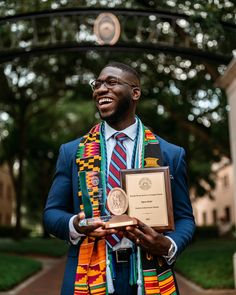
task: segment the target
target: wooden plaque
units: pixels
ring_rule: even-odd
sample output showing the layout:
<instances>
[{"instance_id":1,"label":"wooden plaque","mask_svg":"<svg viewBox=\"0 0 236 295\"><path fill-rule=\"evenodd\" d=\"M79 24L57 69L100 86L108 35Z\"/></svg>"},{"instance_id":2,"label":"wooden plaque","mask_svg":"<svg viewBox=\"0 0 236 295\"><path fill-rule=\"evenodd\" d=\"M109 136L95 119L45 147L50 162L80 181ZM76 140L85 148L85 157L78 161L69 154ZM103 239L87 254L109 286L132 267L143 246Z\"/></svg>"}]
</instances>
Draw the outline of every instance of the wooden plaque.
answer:
<instances>
[{"instance_id":1,"label":"wooden plaque","mask_svg":"<svg viewBox=\"0 0 236 295\"><path fill-rule=\"evenodd\" d=\"M174 221L172 199L170 180L169 167L165 165L165 167L152 168L134 169L121 170L121 179L122 187L126 193L128 198L128 215L131 217L136 217L144 223L153 228L159 232L170 231L174 230Z\"/></svg>"}]
</instances>

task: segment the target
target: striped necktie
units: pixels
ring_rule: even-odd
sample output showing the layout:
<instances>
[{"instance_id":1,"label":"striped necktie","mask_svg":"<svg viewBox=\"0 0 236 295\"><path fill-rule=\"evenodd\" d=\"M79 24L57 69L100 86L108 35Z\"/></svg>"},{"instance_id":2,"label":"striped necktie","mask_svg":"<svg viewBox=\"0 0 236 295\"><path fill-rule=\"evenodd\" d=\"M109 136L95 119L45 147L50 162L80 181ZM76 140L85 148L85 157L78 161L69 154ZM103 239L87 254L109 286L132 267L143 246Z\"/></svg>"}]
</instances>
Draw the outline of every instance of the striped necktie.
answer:
<instances>
[{"instance_id":1,"label":"striped necktie","mask_svg":"<svg viewBox=\"0 0 236 295\"><path fill-rule=\"evenodd\" d=\"M107 196L111 189L116 187L120 187L121 184L120 179L120 171L121 169L125 169L127 168L126 159L126 150L122 142L128 138L124 133L120 133L118 132L113 135L116 141L116 144L114 148L112 153L111 158L108 174L107 189ZM119 242L121 241L121 236L117 234L113 234L106 237L106 241L108 245L112 248L113 247Z\"/></svg>"},{"instance_id":2,"label":"striped necktie","mask_svg":"<svg viewBox=\"0 0 236 295\"><path fill-rule=\"evenodd\" d=\"M108 194L112 188L116 187L120 187L121 184L120 179L120 171L121 169L125 169L127 168L126 157L126 149L123 144L124 140L128 139L126 134L117 132L112 136L116 139L116 144L114 148L111 157L111 159L108 173L107 194Z\"/></svg>"}]
</instances>

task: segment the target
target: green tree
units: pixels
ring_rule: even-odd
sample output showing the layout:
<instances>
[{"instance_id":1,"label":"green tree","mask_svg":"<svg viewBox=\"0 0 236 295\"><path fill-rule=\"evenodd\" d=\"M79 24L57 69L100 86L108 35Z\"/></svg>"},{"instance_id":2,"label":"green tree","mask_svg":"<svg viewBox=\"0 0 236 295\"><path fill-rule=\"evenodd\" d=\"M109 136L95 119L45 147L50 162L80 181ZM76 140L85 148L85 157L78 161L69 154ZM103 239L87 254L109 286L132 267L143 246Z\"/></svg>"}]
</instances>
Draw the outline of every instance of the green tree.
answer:
<instances>
[{"instance_id":1,"label":"green tree","mask_svg":"<svg viewBox=\"0 0 236 295\"><path fill-rule=\"evenodd\" d=\"M89 87L89 81L98 75L101 68L112 59L130 64L141 73L143 91L138 110L140 118L158 134L177 144L182 145L187 150L191 188L195 189L197 197L203 195L214 186L214 177L211 173L211 165L225 156L230 157L228 138L228 108L225 93L215 86L216 79L225 69L225 64L215 64L206 60L193 59L187 56L172 55L164 51L120 52L108 48L103 51L96 50L64 52L32 56L26 56L3 63L0 68L0 159L8 162L17 195L16 226L19 233L21 225L21 207L26 206L26 217L32 222L39 221L53 172L58 149L61 143L85 133L98 118L91 101L91 91ZM235 31L231 30L235 24L235 4L231 1L200 1L196 3L189 1L153 1L149 0L111 1L86 0L80 1L61 0L35 1L29 5L28 1L0 0L0 15L6 16L50 9L89 7L107 7L145 9L152 11L158 10L184 13L190 17L174 33L182 39L174 41L188 44L192 49L202 49L227 55L236 42ZM0 50L16 44L19 51L26 46L31 50L32 27L29 21L21 20L17 23L9 23L5 26L0 24ZM54 18L55 35L61 42L74 39L78 22L75 17L68 18ZM50 38L51 22L41 17L38 35L42 46L46 44L53 45ZM164 42L172 42L173 32L169 22L161 21L159 25L159 30ZM137 43L151 35L148 19L141 19ZM78 26L84 30L81 38L87 39L91 18L85 15ZM137 28L137 18L130 16L126 34L132 36ZM231 24L226 31L222 21ZM208 184L208 188L203 184L203 180Z\"/></svg>"},{"instance_id":2,"label":"green tree","mask_svg":"<svg viewBox=\"0 0 236 295\"><path fill-rule=\"evenodd\" d=\"M2 129L3 135L1 139L1 159L7 161L9 166L16 194L16 231L20 236L21 232L21 209L24 202L24 195L25 173L27 165L28 156L32 148L32 143L36 142L36 139L32 139L33 136L31 127L31 123L42 114L49 114L47 110L54 111L56 103L61 97L74 96L74 94L71 90L70 79L68 79L68 85L62 91L61 85L65 80L68 75L72 75L69 71L63 76L64 59L62 58L59 64L62 69L56 67L58 74L56 78L52 75L48 75L51 69L54 75L55 68L51 67L51 63L56 63L55 58L51 58L37 59L27 61L17 64L9 64L1 68L0 80L1 79L0 87L3 94L0 101L1 110L3 115L7 115L9 118L6 122L2 122ZM61 124L63 119L66 124L66 113L63 117L55 118L55 122ZM42 134L34 134L34 137L40 135ZM39 126L43 124L38 121ZM58 142L60 143L60 138L58 138ZM79 82L77 86L79 89ZM39 150L38 152L44 153Z\"/></svg>"}]
</instances>

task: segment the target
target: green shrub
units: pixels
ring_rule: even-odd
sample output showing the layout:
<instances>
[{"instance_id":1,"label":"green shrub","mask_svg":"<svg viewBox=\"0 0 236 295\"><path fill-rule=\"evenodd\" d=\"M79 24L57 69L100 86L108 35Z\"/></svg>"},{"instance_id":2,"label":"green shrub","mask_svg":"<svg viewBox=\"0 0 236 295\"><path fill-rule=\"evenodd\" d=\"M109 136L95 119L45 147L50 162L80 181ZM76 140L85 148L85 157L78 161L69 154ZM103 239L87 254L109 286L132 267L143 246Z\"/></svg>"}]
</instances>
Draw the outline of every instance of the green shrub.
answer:
<instances>
[{"instance_id":1,"label":"green shrub","mask_svg":"<svg viewBox=\"0 0 236 295\"><path fill-rule=\"evenodd\" d=\"M205 239L212 239L217 238L219 237L218 230L217 226L198 226L196 229L194 236L194 240Z\"/></svg>"},{"instance_id":2,"label":"green shrub","mask_svg":"<svg viewBox=\"0 0 236 295\"><path fill-rule=\"evenodd\" d=\"M16 231L15 227L11 226L0 225L0 237L3 238L7 237L14 238L16 235ZM22 228L20 234L21 237L24 238L29 237L31 232L31 230L26 228Z\"/></svg>"}]
</instances>

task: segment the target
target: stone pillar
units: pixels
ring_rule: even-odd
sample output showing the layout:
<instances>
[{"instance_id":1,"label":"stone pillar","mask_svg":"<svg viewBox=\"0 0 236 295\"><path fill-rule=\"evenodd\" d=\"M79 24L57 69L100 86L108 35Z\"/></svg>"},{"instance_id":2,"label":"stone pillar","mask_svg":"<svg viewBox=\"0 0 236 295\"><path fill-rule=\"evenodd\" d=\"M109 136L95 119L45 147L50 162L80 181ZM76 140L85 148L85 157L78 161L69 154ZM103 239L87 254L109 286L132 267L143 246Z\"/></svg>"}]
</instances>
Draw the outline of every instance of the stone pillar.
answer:
<instances>
[{"instance_id":1,"label":"stone pillar","mask_svg":"<svg viewBox=\"0 0 236 295\"><path fill-rule=\"evenodd\" d=\"M236 181L236 54L235 56L228 66L223 76L222 76L216 81L216 85L220 87L225 89L228 98L228 102L230 107L229 116L229 122L230 140L230 144L232 161L234 178ZM236 182L235 180L233 183L233 189L234 205L235 203L233 215L234 219L234 223L236 224Z\"/></svg>"}]
</instances>

